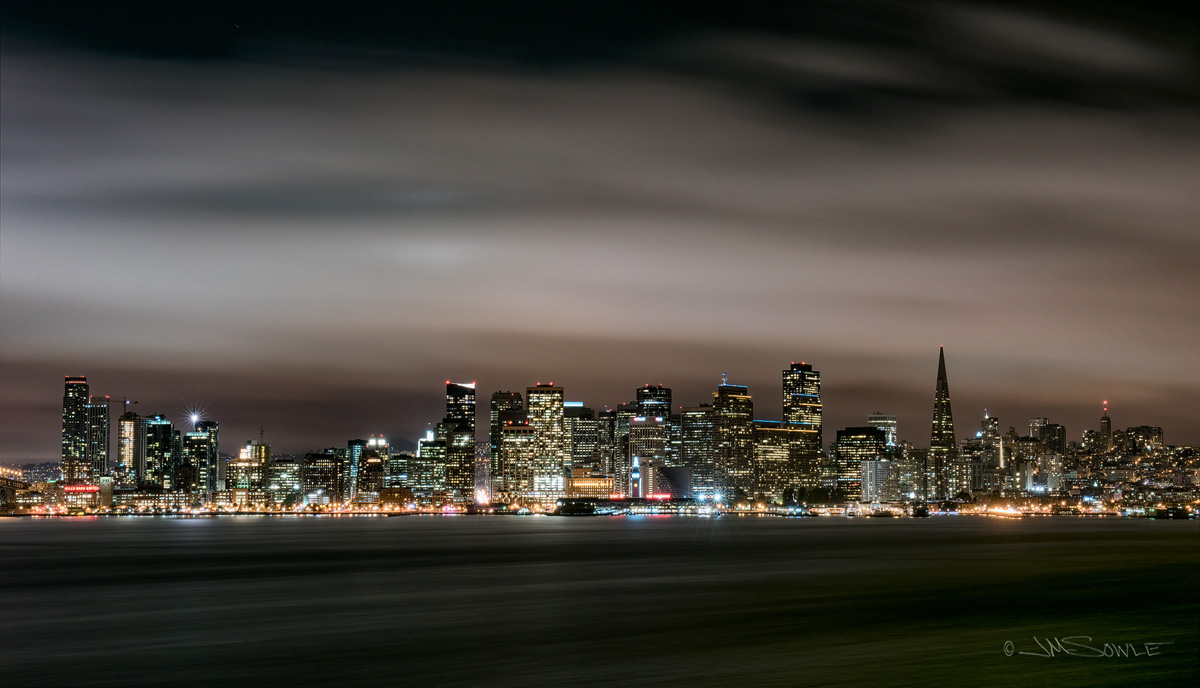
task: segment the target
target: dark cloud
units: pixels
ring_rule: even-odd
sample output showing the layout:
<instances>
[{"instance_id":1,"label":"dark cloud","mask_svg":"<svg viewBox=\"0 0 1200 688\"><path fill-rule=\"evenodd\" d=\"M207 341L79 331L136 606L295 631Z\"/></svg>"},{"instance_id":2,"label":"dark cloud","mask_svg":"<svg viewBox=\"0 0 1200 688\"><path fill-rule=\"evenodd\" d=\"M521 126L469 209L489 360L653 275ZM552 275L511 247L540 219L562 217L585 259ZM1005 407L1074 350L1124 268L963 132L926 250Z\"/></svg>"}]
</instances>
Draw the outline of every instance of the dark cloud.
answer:
<instances>
[{"instance_id":1,"label":"dark cloud","mask_svg":"<svg viewBox=\"0 0 1200 688\"><path fill-rule=\"evenodd\" d=\"M751 386L763 418L778 414L778 371L792 359L808 359L825 373L831 432L875 410L897 413L917 443L928 420L936 346L947 344L962 435L986 406L1009 424L1048 414L1077 436L1104 397L1139 422L1163 424L1171 442L1200 442L1194 369L1198 324L1200 125L1195 109L1195 52L1170 14L1116 8L813 3L713 9L625 3L577 17L556 5L529 24L499 7L465 13L405 4L385 16L253 10L226 41L229 7L137 16L88 8L65 20L58 5L5 8L0 66L0 355L5 384L21 401L5 400L0 442L6 455L55 455L59 374L86 372L102 393L127 393L168 406L176 396L206 398L238 442L264 422L289 452L381 431L412 439L437 415L438 385L447 378L479 380L482 394L553 378L593 407L626 401L641 382L666 382L688 404L707 397L722 371Z\"/></svg>"}]
</instances>

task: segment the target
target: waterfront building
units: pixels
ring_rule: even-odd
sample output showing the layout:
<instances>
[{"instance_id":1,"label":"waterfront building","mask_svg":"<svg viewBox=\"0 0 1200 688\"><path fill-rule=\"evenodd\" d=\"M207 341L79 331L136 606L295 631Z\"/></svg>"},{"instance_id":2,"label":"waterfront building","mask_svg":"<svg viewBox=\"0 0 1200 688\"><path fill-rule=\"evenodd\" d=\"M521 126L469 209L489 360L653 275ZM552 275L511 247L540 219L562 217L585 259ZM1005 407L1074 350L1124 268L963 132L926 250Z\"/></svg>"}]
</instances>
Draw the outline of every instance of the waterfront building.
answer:
<instances>
[{"instance_id":1,"label":"waterfront building","mask_svg":"<svg viewBox=\"0 0 1200 688\"><path fill-rule=\"evenodd\" d=\"M87 461L88 414L87 410L90 394L86 376L65 376L63 402L61 448L61 463L64 482L68 484L87 483L91 478L90 465Z\"/></svg>"}]
</instances>

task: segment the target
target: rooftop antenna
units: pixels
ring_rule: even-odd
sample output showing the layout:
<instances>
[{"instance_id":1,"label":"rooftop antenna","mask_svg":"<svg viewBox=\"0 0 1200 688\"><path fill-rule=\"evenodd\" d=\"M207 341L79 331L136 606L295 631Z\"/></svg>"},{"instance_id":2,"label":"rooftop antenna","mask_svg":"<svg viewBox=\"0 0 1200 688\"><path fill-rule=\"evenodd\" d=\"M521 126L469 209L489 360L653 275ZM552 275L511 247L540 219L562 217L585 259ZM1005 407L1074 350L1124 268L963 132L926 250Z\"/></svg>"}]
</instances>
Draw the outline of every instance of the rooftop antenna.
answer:
<instances>
[{"instance_id":1,"label":"rooftop antenna","mask_svg":"<svg viewBox=\"0 0 1200 688\"><path fill-rule=\"evenodd\" d=\"M264 428L260 425L257 429L260 435L260 443L259 441L260 447L263 443L264 433Z\"/></svg>"},{"instance_id":2,"label":"rooftop antenna","mask_svg":"<svg viewBox=\"0 0 1200 688\"><path fill-rule=\"evenodd\" d=\"M728 374L726 373L722 373L722 385L727 385L728 383Z\"/></svg>"}]
</instances>

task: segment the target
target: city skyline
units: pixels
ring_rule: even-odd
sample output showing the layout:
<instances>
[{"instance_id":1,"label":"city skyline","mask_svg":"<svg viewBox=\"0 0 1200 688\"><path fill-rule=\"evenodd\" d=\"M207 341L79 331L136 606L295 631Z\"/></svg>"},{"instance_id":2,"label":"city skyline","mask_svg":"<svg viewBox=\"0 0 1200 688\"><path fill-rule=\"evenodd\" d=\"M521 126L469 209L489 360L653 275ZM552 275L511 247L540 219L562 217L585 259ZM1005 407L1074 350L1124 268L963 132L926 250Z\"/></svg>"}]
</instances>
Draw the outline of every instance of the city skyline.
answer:
<instances>
[{"instance_id":1,"label":"city skyline","mask_svg":"<svg viewBox=\"0 0 1200 688\"><path fill-rule=\"evenodd\" d=\"M909 436L895 418L920 415L915 411L908 414L897 414L878 409L861 415L844 424L825 422L821 416L838 418L847 414L841 413L830 414L828 385L822 390L822 372L811 363L792 361L788 369L784 369L782 383L776 383L783 394L777 411L769 411L771 393L731 382L727 373L723 373L720 380L694 403L682 401L677 393L671 405L671 412L676 414L698 404L712 404L722 386L749 394L754 401L753 419L808 427L805 422L814 422L819 434L824 427L826 436L838 428L851 428L872 423L875 416L881 412L897 442L907 442L916 447L932 447L936 441L921 438L921 431L913 427ZM411 418L402 426L419 428L419 434L409 437L373 428L347 434L348 439L367 435L385 437L396 448L416 449L420 440L436 435L440 441L448 441L448 436L465 417L460 409L475 408L472 424L463 428L479 443L489 444L489 439L497 427L491 418L492 410L488 403L476 404L476 393L482 393L485 399L497 395L513 394L501 390L479 392L478 382L458 383L445 380L445 393L437 399L447 415L439 421L440 411L427 413L422 427L420 418ZM90 381L87 376L69 376L64 376L68 393L62 399L62 427L60 453L52 457L31 457L30 461L54 461L67 453L67 428L72 416L70 403L78 403L82 412L89 398L99 407L105 408L105 443L112 444L117 438L116 428L123 410L111 411L113 405L120 403L119 409L135 412L147 418L165 418L167 422L178 421L181 427L193 427L216 419L240 427L249 421L243 420L231 422L210 409L192 405L177 409L175 414L165 413L128 396L86 394ZM669 401L675 389L661 383L636 386L625 401L619 401L620 395L604 401L574 398L562 385L539 381L526 389L552 388L560 391L562 403L601 410L617 409L626 405L638 409L638 415L646 415L644 399L656 399L654 392L664 388ZM978 419L970 418L960 421L957 432L952 418L948 418L947 427L941 430L942 436L952 435L955 443L977 437L976 420L988 419L994 427L999 421L1023 434L1029 422L1028 435L1034 432L1034 423L1044 424L1049 420L1062 421L1061 417L1028 415L1008 423L994 405L984 408ZM934 408L931 414L934 440L939 436L939 413L949 415L949 400L944 346L939 348ZM1059 421L1053 424L1066 432L1063 441L1078 442L1087 431L1111 432L1113 427L1109 414L1109 401L1101 401L1101 416L1075 430ZM272 435L272 442L277 454L301 454L343 441L332 436L303 446L294 438ZM797 397L797 372L816 381L806 383L805 392L815 396L816 405L815 420L808 416L813 412L789 411L787 399ZM85 393L81 402L71 402L70 390L78 386L71 383L82 383ZM1132 427L1140 425L1160 425L1152 421L1119 423L1117 427ZM1174 442L1164 431L1164 442L1169 445L1188 446L1186 441ZM261 424L253 428L262 438L265 431ZM114 446L109 450L114 458L120 450ZM822 440L817 447L824 452L826 444ZM325 429L317 428L314 433L322 433ZM8 463L24 463L20 459ZM801 400L807 404L812 398Z\"/></svg>"}]
</instances>

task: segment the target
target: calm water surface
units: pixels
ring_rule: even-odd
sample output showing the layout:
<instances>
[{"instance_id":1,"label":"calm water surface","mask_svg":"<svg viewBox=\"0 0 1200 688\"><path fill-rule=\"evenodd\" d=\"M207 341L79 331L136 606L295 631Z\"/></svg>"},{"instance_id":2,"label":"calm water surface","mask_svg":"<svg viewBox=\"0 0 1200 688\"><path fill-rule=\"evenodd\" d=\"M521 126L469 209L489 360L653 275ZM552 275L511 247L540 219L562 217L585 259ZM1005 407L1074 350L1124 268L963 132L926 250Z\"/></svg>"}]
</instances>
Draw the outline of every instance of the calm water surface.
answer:
<instances>
[{"instance_id":1,"label":"calm water surface","mask_svg":"<svg viewBox=\"0 0 1200 688\"><path fill-rule=\"evenodd\" d=\"M1185 522L1053 518L1014 520L971 518L898 519L401 517L390 519L237 517L217 519L0 519L0 681L4 686L261 685L908 685L1183 685L1200 678L1200 524ZM1035 639L1089 635L1093 644L1165 642L1156 656L1097 658L1021 655L1040 651Z\"/></svg>"}]
</instances>

